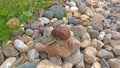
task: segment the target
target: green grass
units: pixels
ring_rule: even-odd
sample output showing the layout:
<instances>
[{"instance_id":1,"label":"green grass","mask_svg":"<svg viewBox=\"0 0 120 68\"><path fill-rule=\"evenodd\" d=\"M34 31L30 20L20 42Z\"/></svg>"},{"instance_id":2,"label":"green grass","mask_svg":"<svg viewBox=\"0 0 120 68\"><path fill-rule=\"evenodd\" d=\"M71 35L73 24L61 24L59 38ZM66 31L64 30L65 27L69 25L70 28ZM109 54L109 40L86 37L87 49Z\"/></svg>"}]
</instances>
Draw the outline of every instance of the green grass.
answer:
<instances>
[{"instance_id":1,"label":"green grass","mask_svg":"<svg viewBox=\"0 0 120 68\"><path fill-rule=\"evenodd\" d=\"M52 2L52 0L0 0L0 44L5 41L9 39L10 39L12 31L17 28L12 28L7 25L6 24L7 21L11 18L15 17L19 19L21 23L22 23L27 20L29 20L34 18L36 17L32 14L35 12L41 9L42 8L46 8L50 6Z\"/></svg>"}]
</instances>

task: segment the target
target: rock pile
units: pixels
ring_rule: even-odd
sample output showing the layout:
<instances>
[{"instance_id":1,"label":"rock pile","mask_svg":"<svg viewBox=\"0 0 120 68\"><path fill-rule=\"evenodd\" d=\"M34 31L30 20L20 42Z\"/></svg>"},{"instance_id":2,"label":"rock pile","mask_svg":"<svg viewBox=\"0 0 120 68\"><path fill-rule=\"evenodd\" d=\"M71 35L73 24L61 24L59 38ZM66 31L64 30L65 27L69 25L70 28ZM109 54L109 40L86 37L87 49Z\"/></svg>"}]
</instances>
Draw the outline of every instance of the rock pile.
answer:
<instances>
[{"instance_id":1,"label":"rock pile","mask_svg":"<svg viewBox=\"0 0 120 68\"><path fill-rule=\"evenodd\" d=\"M116 0L107 0L109 1L101 0L69 0L71 1L65 0L59 0L49 8L48 9L39 11L40 14L37 19L28 21L25 23L23 32L18 35L14 37L1 47L0 48L0 68L120 68L120 27L119 29L120 23L120 3ZM16 22L17 25L19 23L17 22ZM13 25L15 25L15 22L14 23Z\"/></svg>"}]
</instances>

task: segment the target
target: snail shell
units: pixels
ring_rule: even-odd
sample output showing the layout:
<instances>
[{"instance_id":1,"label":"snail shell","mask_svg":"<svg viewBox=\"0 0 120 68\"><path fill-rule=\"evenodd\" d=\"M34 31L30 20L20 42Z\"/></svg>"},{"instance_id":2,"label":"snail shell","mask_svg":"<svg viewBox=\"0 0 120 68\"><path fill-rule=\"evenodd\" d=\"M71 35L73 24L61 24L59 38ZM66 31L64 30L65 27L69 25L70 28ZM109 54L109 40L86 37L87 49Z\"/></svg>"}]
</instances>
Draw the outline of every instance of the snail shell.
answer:
<instances>
[{"instance_id":1,"label":"snail shell","mask_svg":"<svg viewBox=\"0 0 120 68\"><path fill-rule=\"evenodd\" d=\"M52 35L62 40L66 40L70 38L70 30L65 26L59 26L55 28L52 30Z\"/></svg>"}]
</instances>

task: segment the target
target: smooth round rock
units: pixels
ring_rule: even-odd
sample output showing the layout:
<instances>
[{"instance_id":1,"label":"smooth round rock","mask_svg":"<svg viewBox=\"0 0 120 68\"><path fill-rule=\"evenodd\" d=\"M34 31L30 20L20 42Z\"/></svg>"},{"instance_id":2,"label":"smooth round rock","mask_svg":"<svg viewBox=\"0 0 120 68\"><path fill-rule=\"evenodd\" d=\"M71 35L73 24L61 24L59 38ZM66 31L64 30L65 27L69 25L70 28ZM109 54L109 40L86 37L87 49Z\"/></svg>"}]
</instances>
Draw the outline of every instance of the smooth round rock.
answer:
<instances>
[{"instance_id":1,"label":"smooth round rock","mask_svg":"<svg viewBox=\"0 0 120 68\"><path fill-rule=\"evenodd\" d=\"M90 34L91 38L97 38L99 34L99 32L98 31L93 29L89 29L88 32Z\"/></svg>"},{"instance_id":2,"label":"smooth round rock","mask_svg":"<svg viewBox=\"0 0 120 68\"><path fill-rule=\"evenodd\" d=\"M61 65L62 63L62 59L59 57L51 57L50 60L51 62L57 65Z\"/></svg>"},{"instance_id":3,"label":"smooth round rock","mask_svg":"<svg viewBox=\"0 0 120 68\"><path fill-rule=\"evenodd\" d=\"M26 29L26 32L25 33L30 36L35 32L31 29Z\"/></svg>"},{"instance_id":4,"label":"smooth round rock","mask_svg":"<svg viewBox=\"0 0 120 68\"><path fill-rule=\"evenodd\" d=\"M101 65L102 68L110 68L110 66L106 60L105 59L101 59L100 61Z\"/></svg>"},{"instance_id":5,"label":"smooth round rock","mask_svg":"<svg viewBox=\"0 0 120 68\"><path fill-rule=\"evenodd\" d=\"M54 15L55 14L51 11L46 10L43 15L43 16L48 18L51 19L52 19Z\"/></svg>"},{"instance_id":6,"label":"smooth round rock","mask_svg":"<svg viewBox=\"0 0 120 68\"><path fill-rule=\"evenodd\" d=\"M24 52L28 50L28 46L22 41L18 39L17 38L14 42L14 45L17 50L21 52Z\"/></svg>"}]
</instances>

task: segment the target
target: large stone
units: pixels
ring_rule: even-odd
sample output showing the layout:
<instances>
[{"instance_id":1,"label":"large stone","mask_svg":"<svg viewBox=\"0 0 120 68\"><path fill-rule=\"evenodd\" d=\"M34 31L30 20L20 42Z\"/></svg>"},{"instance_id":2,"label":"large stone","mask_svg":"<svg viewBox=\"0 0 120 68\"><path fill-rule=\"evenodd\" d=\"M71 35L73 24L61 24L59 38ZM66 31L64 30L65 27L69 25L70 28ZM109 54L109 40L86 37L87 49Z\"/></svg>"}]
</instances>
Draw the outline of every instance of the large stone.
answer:
<instances>
[{"instance_id":1,"label":"large stone","mask_svg":"<svg viewBox=\"0 0 120 68\"><path fill-rule=\"evenodd\" d=\"M47 10L46 10L43 15L43 16L48 18L51 19L53 18L54 14L54 12Z\"/></svg>"},{"instance_id":2,"label":"large stone","mask_svg":"<svg viewBox=\"0 0 120 68\"><path fill-rule=\"evenodd\" d=\"M99 59L96 57L97 51L94 47L87 47L86 49L85 47L84 54L86 63L91 64L97 61Z\"/></svg>"},{"instance_id":3,"label":"large stone","mask_svg":"<svg viewBox=\"0 0 120 68\"><path fill-rule=\"evenodd\" d=\"M82 53L80 57L81 57L81 58L79 63L74 66L77 68L85 68L84 59L84 57Z\"/></svg>"},{"instance_id":4,"label":"large stone","mask_svg":"<svg viewBox=\"0 0 120 68\"><path fill-rule=\"evenodd\" d=\"M113 52L116 54L114 55L120 56L120 46L118 45L117 45L113 47Z\"/></svg>"},{"instance_id":5,"label":"large stone","mask_svg":"<svg viewBox=\"0 0 120 68\"><path fill-rule=\"evenodd\" d=\"M120 59L112 58L114 59L109 59L108 62L109 63L111 68L119 68L120 66Z\"/></svg>"},{"instance_id":6,"label":"large stone","mask_svg":"<svg viewBox=\"0 0 120 68\"><path fill-rule=\"evenodd\" d=\"M51 57L50 60L53 64L60 65L62 64L62 59L59 57Z\"/></svg>"},{"instance_id":7,"label":"large stone","mask_svg":"<svg viewBox=\"0 0 120 68\"><path fill-rule=\"evenodd\" d=\"M78 50L72 54L68 57L64 58L64 60L73 64L73 65L78 64L81 60L82 58L80 57L82 57L80 53L80 50Z\"/></svg>"},{"instance_id":8,"label":"large stone","mask_svg":"<svg viewBox=\"0 0 120 68\"><path fill-rule=\"evenodd\" d=\"M103 26L101 22L92 22L91 25L93 28L94 29L98 31L99 31L103 30Z\"/></svg>"},{"instance_id":9,"label":"large stone","mask_svg":"<svg viewBox=\"0 0 120 68\"><path fill-rule=\"evenodd\" d=\"M44 59L46 60L43 60L38 64L36 68L63 68L61 66L57 65L54 64L49 61L50 60Z\"/></svg>"},{"instance_id":10,"label":"large stone","mask_svg":"<svg viewBox=\"0 0 120 68\"><path fill-rule=\"evenodd\" d=\"M39 60L39 52L37 50L33 49L29 51L28 50L28 54L27 52L29 62L38 62Z\"/></svg>"},{"instance_id":11,"label":"large stone","mask_svg":"<svg viewBox=\"0 0 120 68\"><path fill-rule=\"evenodd\" d=\"M50 7L49 10L54 12L54 17L59 19L60 18L61 18L64 12L61 6L62 5L54 5Z\"/></svg>"},{"instance_id":12,"label":"large stone","mask_svg":"<svg viewBox=\"0 0 120 68\"><path fill-rule=\"evenodd\" d=\"M0 65L3 63L5 58L4 57L1 46L0 49Z\"/></svg>"},{"instance_id":13,"label":"large stone","mask_svg":"<svg viewBox=\"0 0 120 68\"><path fill-rule=\"evenodd\" d=\"M81 38L83 34L85 34L87 31L85 27L81 25L77 25L79 26L72 26L71 29L75 35L76 35Z\"/></svg>"},{"instance_id":14,"label":"large stone","mask_svg":"<svg viewBox=\"0 0 120 68\"><path fill-rule=\"evenodd\" d=\"M90 34L91 38L97 38L99 36L99 32L98 31L93 29L89 29L88 32Z\"/></svg>"},{"instance_id":15,"label":"large stone","mask_svg":"<svg viewBox=\"0 0 120 68\"><path fill-rule=\"evenodd\" d=\"M114 57L113 53L110 52L104 49L100 49L97 54L98 57L106 59L109 59Z\"/></svg>"},{"instance_id":16,"label":"large stone","mask_svg":"<svg viewBox=\"0 0 120 68\"><path fill-rule=\"evenodd\" d=\"M33 63L28 63L20 65L14 68L36 68L36 67L38 63L39 62L31 62Z\"/></svg>"},{"instance_id":17,"label":"large stone","mask_svg":"<svg viewBox=\"0 0 120 68\"><path fill-rule=\"evenodd\" d=\"M12 41L8 41L3 49L3 52L6 57L10 57L17 56L20 54L18 52L13 45L13 42Z\"/></svg>"},{"instance_id":18,"label":"large stone","mask_svg":"<svg viewBox=\"0 0 120 68\"><path fill-rule=\"evenodd\" d=\"M16 60L16 58L14 57L9 57L11 58L7 58L3 63L0 68L11 68L13 64Z\"/></svg>"},{"instance_id":19,"label":"large stone","mask_svg":"<svg viewBox=\"0 0 120 68\"><path fill-rule=\"evenodd\" d=\"M28 50L28 46L22 41L18 39L17 38L14 42L14 45L17 50L21 52L26 52Z\"/></svg>"},{"instance_id":20,"label":"large stone","mask_svg":"<svg viewBox=\"0 0 120 68\"><path fill-rule=\"evenodd\" d=\"M93 16L92 20L96 22L102 22L105 18L101 13L97 13Z\"/></svg>"},{"instance_id":21,"label":"large stone","mask_svg":"<svg viewBox=\"0 0 120 68\"><path fill-rule=\"evenodd\" d=\"M79 41L81 42L80 45L83 49L84 48L90 45L91 39L89 33L85 33L82 37L83 38Z\"/></svg>"},{"instance_id":22,"label":"large stone","mask_svg":"<svg viewBox=\"0 0 120 68\"><path fill-rule=\"evenodd\" d=\"M105 59L101 59L100 61L101 65L102 68L110 68L110 66L106 60Z\"/></svg>"}]
</instances>

